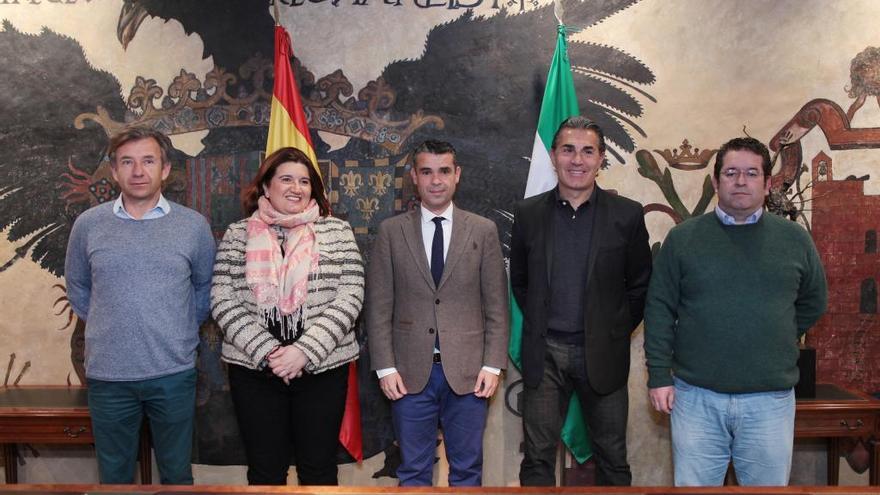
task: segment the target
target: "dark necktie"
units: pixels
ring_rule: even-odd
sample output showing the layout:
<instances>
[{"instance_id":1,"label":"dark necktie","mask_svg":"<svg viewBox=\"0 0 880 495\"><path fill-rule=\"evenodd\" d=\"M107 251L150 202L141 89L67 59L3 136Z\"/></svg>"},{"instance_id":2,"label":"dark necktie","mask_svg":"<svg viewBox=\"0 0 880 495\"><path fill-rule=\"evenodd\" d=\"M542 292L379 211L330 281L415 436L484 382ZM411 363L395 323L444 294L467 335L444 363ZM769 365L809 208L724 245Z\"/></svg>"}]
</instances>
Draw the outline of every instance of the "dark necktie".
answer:
<instances>
[{"instance_id":1,"label":"dark necktie","mask_svg":"<svg viewBox=\"0 0 880 495\"><path fill-rule=\"evenodd\" d=\"M441 217L436 217L431 220L435 223L435 230L432 243L431 260L431 271L435 286L439 286L440 281L443 273L444 265L444 243L442 222L445 218Z\"/></svg>"},{"instance_id":2,"label":"dark necktie","mask_svg":"<svg viewBox=\"0 0 880 495\"><path fill-rule=\"evenodd\" d=\"M442 222L445 219L442 217L436 217L431 220L435 223L435 230L432 242L431 263L431 269L432 277L435 283L435 287L438 287L441 279L444 267L444 244ZM435 334L435 349L440 350L439 335L439 330Z\"/></svg>"}]
</instances>

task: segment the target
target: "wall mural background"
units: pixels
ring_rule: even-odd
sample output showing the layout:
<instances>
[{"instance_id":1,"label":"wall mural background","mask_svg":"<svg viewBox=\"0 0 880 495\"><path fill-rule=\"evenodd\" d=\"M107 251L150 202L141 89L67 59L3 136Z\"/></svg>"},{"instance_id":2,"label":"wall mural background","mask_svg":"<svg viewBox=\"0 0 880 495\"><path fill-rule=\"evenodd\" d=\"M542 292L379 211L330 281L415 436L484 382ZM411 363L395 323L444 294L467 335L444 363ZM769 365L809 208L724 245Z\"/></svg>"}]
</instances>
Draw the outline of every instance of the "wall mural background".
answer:
<instances>
[{"instance_id":1,"label":"wall mural background","mask_svg":"<svg viewBox=\"0 0 880 495\"><path fill-rule=\"evenodd\" d=\"M569 48L581 110L605 127L610 149L598 183L644 203L652 243L659 244L673 224L712 209L715 197L708 182L715 147L744 131L779 150L771 207L810 228L825 263L831 291L830 311L806 339L818 349L818 378L871 393L880 392L880 339L877 322L880 198L880 37L872 22L880 6L869 0L739 0L566 0L563 18L572 31ZM5 384L78 384L82 379L82 325L69 310L64 297L63 258L70 227L79 212L118 195L102 154L109 134L127 125L152 125L171 135L177 151L165 194L205 214L219 239L228 223L240 218L237 195L256 169L265 140L272 72L272 8L269 1L178 2L167 0L0 0L0 294L0 367L5 363ZM506 244L513 203L523 195L539 105L556 35L552 6L541 0L287 0L279 2L281 21L292 35L296 72L335 214L350 221L367 259L374 229L382 219L412 207L417 201L406 174L406 153L429 136L454 142L464 169L456 202L495 221ZM196 458L197 483L243 483L242 453L227 394L216 326L207 323L201 331ZM671 484L668 419L652 413L646 399L642 333L633 336L629 446L635 485ZM388 475L396 461L388 409L363 353L359 365L366 462L341 469L344 484L396 484ZM487 485L516 485L521 434L517 410L518 373L507 373L504 391L494 399L485 436ZM89 449L37 446L23 451L20 479L27 482L94 482L98 474ZM809 445L798 445L794 481L821 483L823 458ZM445 481L445 464L441 459L438 478Z\"/></svg>"}]
</instances>

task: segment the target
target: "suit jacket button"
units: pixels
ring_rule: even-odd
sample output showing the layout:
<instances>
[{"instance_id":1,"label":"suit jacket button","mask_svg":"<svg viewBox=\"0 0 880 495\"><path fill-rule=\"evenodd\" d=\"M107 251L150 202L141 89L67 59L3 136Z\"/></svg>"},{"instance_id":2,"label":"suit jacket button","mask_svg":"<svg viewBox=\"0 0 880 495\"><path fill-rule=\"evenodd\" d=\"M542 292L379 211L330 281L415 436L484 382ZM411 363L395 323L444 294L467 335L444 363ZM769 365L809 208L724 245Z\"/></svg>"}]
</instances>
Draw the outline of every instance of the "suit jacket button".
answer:
<instances>
[{"instance_id":1,"label":"suit jacket button","mask_svg":"<svg viewBox=\"0 0 880 495\"><path fill-rule=\"evenodd\" d=\"M435 302L436 305L439 305L440 304L440 300L438 299L436 299Z\"/></svg>"},{"instance_id":2,"label":"suit jacket button","mask_svg":"<svg viewBox=\"0 0 880 495\"><path fill-rule=\"evenodd\" d=\"M435 329L433 328L429 328L428 332L429 334L433 334L435 331Z\"/></svg>"}]
</instances>

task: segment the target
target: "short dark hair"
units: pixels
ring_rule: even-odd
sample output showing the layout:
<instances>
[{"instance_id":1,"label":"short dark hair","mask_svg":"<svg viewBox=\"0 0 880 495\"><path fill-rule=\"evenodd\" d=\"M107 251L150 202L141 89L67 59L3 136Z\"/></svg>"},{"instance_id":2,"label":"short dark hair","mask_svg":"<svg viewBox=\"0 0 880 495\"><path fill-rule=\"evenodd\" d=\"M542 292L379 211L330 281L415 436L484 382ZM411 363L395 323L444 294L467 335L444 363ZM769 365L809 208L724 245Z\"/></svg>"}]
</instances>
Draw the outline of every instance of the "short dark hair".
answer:
<instances>
[{"instance_id":1,"label":"short dark hair","mask_svg":"<svg viewBox=\"0 0 880 495\"><path fill-rule=\"evenodd\" d=\"M170 158L171 152L174 148L169 138L163 133L154 129L142 127L133 127L124 130L111 138L107 153L112 165L116 165L116 157L118 149L124 145L130 142L146 139L154 139L160 147L162 163L164 165L170 165Z\"/></svg>"},{"instance_id":2,"label":"short dark hair","mask_svg":"<svg viewBox=\"0 0 880 495\"><path fill-rule=\"evenodd\" d=\"M417 146L411 153L411 161L412 167L415 171L416 159L417 155L423 153L427 153L435 155L451 154L453 158L453 162L455 166L459 166L457 159L455 147L450 142L435 140L425 140Z\"/></svg>"},{"instance_id":3,"label":"short dark hair","mask_svg":"<svg viewBox=\"0 0 880 495\"><path fill-rule=\"evenodd\" d=\"M743 150L750 151L762 157L762 170L766 180L770 178L772 173L772 164L768 148L757 139L750 137L737 137L723 144L716 154L716 158L714 168L714 176L717 181L719 179L724 157L728 151Z\"/></svg>"},{"instance_id":4,"label":"short dark hair","mask_svg":"<svg viewBox=\"0 0 880 495\"><path fill-rule=\"evenodd\" d=\"M566 119L560 124L553 137L551 149L555 149L557 145L558 135L565 129L590 130L597 134L598 140L599 152L604 153L606 149L604 136L604 132L600 126L595 122L583 116L574 116Z\"/></svg>"},{"instance_id":5,"label":"short dark hair","mask_svg":"<svg viewBox=\"0 0 880 495\"><path fill-rule=\"evenodd\" d=\"M327 216L331 213L329 203L324 189L324 185L316 166L306 154L297 148L285 147L277 150L264 159L251 183L243 190L241 198L243 212L249 217L258 207L258 199L263 193L263 186L268 187L278 168L281 164L289 162L299 163L305 165L308 171L311 185L311 199L315 200L319 208L320 216Z\"/></svg>"}]
</instances>

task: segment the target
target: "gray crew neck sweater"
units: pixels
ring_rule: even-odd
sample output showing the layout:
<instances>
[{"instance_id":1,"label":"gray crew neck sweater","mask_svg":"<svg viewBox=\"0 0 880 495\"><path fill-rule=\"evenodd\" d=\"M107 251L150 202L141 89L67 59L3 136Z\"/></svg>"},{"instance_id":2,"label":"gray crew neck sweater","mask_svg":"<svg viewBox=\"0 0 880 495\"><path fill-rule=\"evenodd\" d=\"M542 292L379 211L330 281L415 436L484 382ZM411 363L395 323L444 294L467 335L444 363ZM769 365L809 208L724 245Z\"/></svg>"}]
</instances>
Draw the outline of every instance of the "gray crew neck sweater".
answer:
<instances>
[{"instance_id":1,"label":"gray crew neck sweater","mask_svg":"<svg viewBox=\"0 0 880 495\"><path fill-rule=\"evenodd\" d=\"M198 213L173 202L167 216L149 220L122 219L114 215L111 202L90 209L77 218L70 235L65 266L65 276L70 304L77 315L86 321L85 365L87 378L109 381L133 381L162 377L195 367L198 326L208 316L210 286L215 249L215 243L206 220Z\"/></svg>"}]
</instances>

